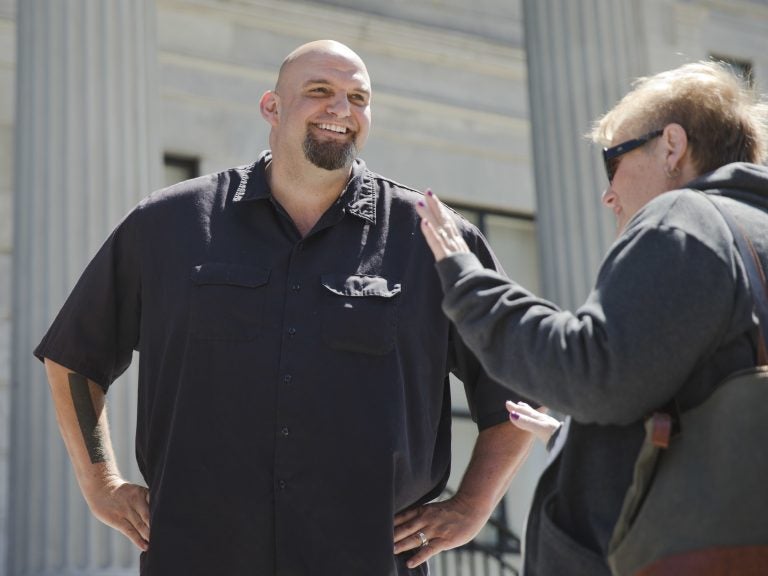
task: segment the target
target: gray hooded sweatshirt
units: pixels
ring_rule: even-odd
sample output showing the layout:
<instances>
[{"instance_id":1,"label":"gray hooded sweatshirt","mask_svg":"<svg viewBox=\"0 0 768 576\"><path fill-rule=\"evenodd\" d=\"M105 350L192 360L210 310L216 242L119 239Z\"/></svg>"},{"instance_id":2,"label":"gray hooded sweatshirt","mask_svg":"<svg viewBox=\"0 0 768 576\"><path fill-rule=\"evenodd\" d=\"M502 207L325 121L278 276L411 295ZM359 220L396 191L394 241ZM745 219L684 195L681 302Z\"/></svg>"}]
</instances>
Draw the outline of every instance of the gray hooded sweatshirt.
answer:
<instances>
[{"instance_id":1,"label":"gray hooded sweatshirt","mask_svg":"<svg viewBox=\"0 0 768 576\"><path fill-rule=\"evenodd\" d=\"M457 254L436 264L445 292L443 308L491 376L523 396L570 416L565 438L558 438L559 452L538 483L526 531L525 572L527 576L609 575L604 559L643 437L643 418L675 399L682 411L700 403L727 374L755 365L757 326L744 268L724 219L701 191L731 211L747 232L768 271L768 167L735 162L695 180L685 189L663 193L637 212L609 250L588 300L575 312L564 311L499 274L483 268L473 254Z\"/></svg>"}]
</instances>

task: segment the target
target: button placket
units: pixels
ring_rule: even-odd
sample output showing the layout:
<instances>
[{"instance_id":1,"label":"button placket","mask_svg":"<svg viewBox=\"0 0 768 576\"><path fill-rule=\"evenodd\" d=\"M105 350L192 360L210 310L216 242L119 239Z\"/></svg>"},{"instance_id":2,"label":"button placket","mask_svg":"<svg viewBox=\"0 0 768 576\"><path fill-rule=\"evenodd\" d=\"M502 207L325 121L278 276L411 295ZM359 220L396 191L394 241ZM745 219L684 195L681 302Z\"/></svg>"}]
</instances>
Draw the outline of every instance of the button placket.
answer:
<instances>
[{"instance_id":1,"label":"button placket","mask_svg":"<svg viewBox=\"0 0 768 576\"><path fill-rule=\"evenodd\" d=\"M297 449L294 440L295 435L294 422L296 409L295 396L297 394L295 378L298 358L295 358L295 341L301 334L302 311L300 298L307 295L302 292L303 277L301 276L304 242L297 242L290 256L284 282L282 287L285 298L285 304L282 320L282 340L279 377L281 384L278 388L276 411L275 450L275 467L274 471L275 487L278 492L283 493L288 489L288 482L295 470L295 458L292 452Z\"/></svg>"}]
</instances>

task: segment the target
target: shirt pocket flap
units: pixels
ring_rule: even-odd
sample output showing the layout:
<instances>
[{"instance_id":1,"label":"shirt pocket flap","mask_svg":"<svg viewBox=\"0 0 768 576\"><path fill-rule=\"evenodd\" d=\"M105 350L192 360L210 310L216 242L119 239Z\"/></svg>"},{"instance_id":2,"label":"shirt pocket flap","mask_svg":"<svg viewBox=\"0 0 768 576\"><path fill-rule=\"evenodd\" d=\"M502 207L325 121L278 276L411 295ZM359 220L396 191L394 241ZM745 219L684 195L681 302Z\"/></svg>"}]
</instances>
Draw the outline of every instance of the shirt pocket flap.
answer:
<instances>
[{"instance_id":1,"label":"shirt pocket flap","mask_svg":"<svg viewBox=\"0 0 768 576\"><path fill-rule=\"evenodd\" d=\"M192 272L192 280L195 285L224 285L239 286L249 288L254 288L268 284L270 270L249 266L226 263L219 263L213 262L195 266Z\"/></svg>"},{"instance_id":2,"label":"shirt pocket flap","mask_svg":"<svg viewBox=\"0 0 768 576\"><path fill-rule=\"evenodd\" d=\"M323 274L321 277L321 282L324 287L337 295L351 297L368 297L373 296L387 298L392 298L401 292L401 284L379 276L366 275L332 274Z\"/></svg>"}]
</instances>

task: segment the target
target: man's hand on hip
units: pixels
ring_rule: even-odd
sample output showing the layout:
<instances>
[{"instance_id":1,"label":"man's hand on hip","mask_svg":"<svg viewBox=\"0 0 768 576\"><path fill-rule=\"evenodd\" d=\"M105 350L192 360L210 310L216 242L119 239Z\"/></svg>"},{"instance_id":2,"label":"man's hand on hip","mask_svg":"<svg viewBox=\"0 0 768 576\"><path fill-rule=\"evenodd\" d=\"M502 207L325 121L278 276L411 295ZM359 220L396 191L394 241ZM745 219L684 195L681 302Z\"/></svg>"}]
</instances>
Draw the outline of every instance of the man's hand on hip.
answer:
<instances>
[{"instance_id":1,"label":"man's hand on hip","mask_svg":"<svg viewBox=\"0 0 768 576\"><path fill-rule=\"evenodd\" d=\"M146 487L130 483L120 478L110 478L100 487L88 490L86 499L94 516L107 525L121 532L127 537L142 551L147 551L149 544L150 532L149 493Z\"/></svg>"},{"instance_id":2,"label":"man's hand on hip","mask_svg":"<svg viewBox=\"0 0 768 576\"><path fill-rule=\"evenodd\" d=\"M474 538L482 528L487 520L487 515L478 514L477 510L457 497L446 500L428 504L404 512L395 516L394 527L395 554L413 550L417 550L407 564L409 568L414 568L440 552L461 546Z\"/></svg>"}]
</instances>

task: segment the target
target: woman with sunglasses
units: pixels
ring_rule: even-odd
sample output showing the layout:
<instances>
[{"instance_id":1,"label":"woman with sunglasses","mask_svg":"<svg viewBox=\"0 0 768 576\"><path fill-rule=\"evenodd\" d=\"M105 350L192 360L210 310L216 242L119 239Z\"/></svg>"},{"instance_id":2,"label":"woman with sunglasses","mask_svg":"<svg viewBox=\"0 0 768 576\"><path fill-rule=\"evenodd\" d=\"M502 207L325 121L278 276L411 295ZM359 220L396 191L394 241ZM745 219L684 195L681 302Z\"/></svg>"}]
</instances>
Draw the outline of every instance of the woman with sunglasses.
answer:
<instances>
[{"instance_id":1,"label":"woman with sunglasses","mask_svg":"<svg viewBox=\"0 0 768 576\"><path fill-rule=\"evenodd\" d=\"M596 123L592 139L602 144L608 183L602 202L614 212L619 235L605 257L589 299L575 312L566 311L493 272L485 269L466 248L450 214L430 192L420 209L423 233L436 258L445 294L443 308L491 375L524 397L568 415L555 443L556 461L542 475L529 517L524 561L526 576L609 575L606 556L644 435L643 419L672 400L681 411L701 403L724 377L759 362L757 328L744 267L734 245L734 237L712 201L722 204L734 215L753 244L764 268L768 270L768 168L761 165L768 157L768 107L722 65L702 61L638 80L632 91Z\"/></svg>"}]
</instances>

